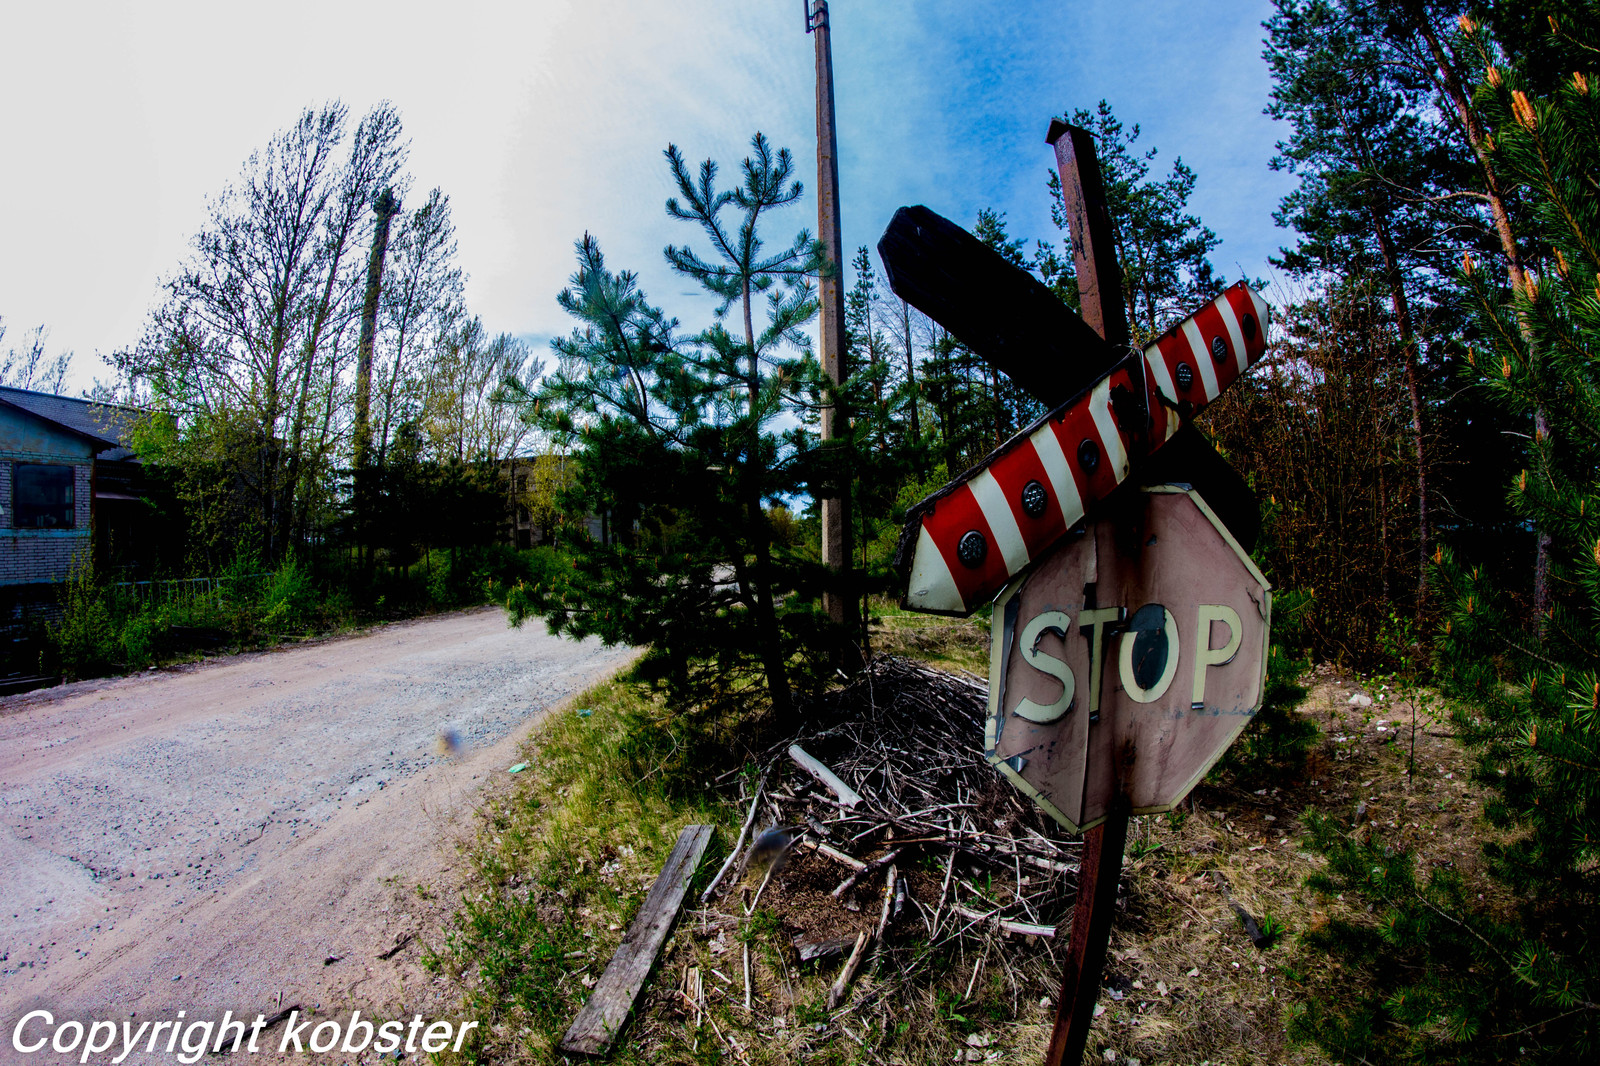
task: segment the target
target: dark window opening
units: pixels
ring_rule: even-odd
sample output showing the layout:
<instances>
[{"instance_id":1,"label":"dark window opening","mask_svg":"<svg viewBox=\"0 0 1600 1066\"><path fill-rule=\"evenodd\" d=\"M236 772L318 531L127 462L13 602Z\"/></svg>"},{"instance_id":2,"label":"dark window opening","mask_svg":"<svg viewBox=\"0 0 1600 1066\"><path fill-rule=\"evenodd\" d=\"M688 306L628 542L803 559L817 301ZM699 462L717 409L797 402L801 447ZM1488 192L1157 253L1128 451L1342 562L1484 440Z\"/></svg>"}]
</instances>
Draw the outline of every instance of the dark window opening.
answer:
<instances>
[{"instance_id":1,"label":"dark window opening","mask_svg":"<svg viewBox=\"0 0 1600 1066\"><path fill-rule=\"evenodd\" d=\"M14 494L15 526L21 528L69 529L76 527L75 486L75 469L71 466L19 464L14 467Z\"/></svg>"}]
</instances>

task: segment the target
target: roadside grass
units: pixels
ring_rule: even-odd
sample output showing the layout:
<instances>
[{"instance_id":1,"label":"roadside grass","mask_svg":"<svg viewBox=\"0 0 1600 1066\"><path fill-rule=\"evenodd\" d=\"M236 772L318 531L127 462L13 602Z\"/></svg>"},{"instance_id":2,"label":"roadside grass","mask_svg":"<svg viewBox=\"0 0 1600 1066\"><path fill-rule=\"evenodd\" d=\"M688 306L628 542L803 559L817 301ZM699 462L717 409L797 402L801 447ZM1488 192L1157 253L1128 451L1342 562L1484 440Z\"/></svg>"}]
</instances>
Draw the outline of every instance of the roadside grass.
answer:
<instances>
[{"instance_id":1,"label":"roadside grass","mask_svg":"<svg viewBox=\"0 0 1600 1066\"><path fill-rule=\"evenodd\" d=\"M551 547L515 550L500 544L451 551L438 548L405 565L364 568L352 557L313 564L290 555L272 570L252 555L242 554L214 577L117 584L83 559L62 587L61 619L36 625L0 657L0 673L20 673L74 680L186 663L213 656L320 639L373 625L500 601L517 583L546 581L565 564L562 555Z\"/></svg>"},{"instance_id":2,"label":"roadside grass","mask_svg":"<svg viewBox=\"0 0 1600 1066\"><path fill-rule=\"evenodd\" d=\"M682 918L607 1060L618 1063L822 1063L1027 1062L1039 1059L1049 1035L1071 914L1070 893L1048 909L1060 932L1055 939L969 931L930 950L917 916L901 920L867 959L839 1009L826 1004L841 956L802 964L789 940L810 907L865 928L877 923L876 903L853 914L828 892L840 873L812 852L794 854L748 917L744 910L758 880L735 884L713 909L699 910L698 893L722 863L746 811L737 800L739 766L727 752L730 723L674 716L640 684L621 679L586 692L527 745L528 770L505 779L487 798L470 856L473 874L452 927L425 956L428 967L460 984L465 1015L480 1022L477 1044L440 1062L553 1064L564 1060L555 1046L610 959L683 825L702 821L720 827L695 879ZM1303 678L1310 691L1292 717L1319 730L1303 763L1267 778L1225 770L1198 787L1179 811L1134 819L1102 999L1088 1051L1098 1061L1327 1064L1327 1054L1296 1036L1296 1020L1317 1003L1353 1001L1370 981L1361 969L1322 950L1317 935L1332 922L1377 924L1360 900L1320 895L1305 883L1326 861L1309 846L1300 820L1308 810L1331 816L1345 833L1416 853L1419 866L1455 866L1474 892L1491 892L1479 865L1483 798L1467 779L1467 759L1429 705L1323 667ZM943 864L930 854L903 869L917 895L917 880L944 877ZM1237 908L1248 911L1267 934L1265 948L1250 941ZM1382 698L1366 709L1347 702L1357 688ZM748 947L751 1007L746 1009L744 966Z\"/></svg>"},{"instance_id":3,"label":"roadside grass","mask_svg":"<svg viewBox=\"0 0 1600 1066\"><path fill-rule=\"evenodd\" d=\"M987 679L989 667L989 606L984 607L965 619L907 611L888 598L874 598L871 604L871 647L874 654L898 655L918 659L945 671L962 671Z\"/></svg>"},{"instance_id":4,"label":"roadside grass","mask_svg":"<svg viewBox=\"0 0 1600 1066\"><path fill-rule=\"evenodd\" d=\"M529 767L487 797L469 856L474 875L453 929L424 959L430 970L464 976L466 1012L480 1023L481 1042L463 1052L463 1062L561 1061L555 1046L610 957L683 827L694 823L726 824L730 813L717 804L709 785L728 757L710 742L711 723L670 714L641 684L622 679L596 686L573 701L522 750ZM714 839L692 887L704 886L726 852L726 843Z\"/></svg>"}]
</instances>

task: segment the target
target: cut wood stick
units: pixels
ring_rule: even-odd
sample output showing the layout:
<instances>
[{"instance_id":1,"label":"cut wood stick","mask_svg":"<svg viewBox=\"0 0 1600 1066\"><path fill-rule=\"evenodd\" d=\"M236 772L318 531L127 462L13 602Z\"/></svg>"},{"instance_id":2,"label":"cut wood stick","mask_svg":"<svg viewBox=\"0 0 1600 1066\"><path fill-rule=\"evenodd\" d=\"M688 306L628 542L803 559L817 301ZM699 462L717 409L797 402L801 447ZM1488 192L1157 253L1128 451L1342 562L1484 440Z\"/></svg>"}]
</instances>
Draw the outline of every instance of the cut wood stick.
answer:
<instances>
[{"instance_id":1,"label":"cut wood stick","mask_svg":"<svg viewBox=\"0 0 1600 1066\"><path fill-rule=\"evenodd\" d=\"M861 963L870 935L864 930L858 934L853 950L829 992L828 1006L830 1010L836 1009L843 1000L848 987Z\"/></svg>"},{"instance_id":2,"label":"cut wood stick","mask_svg":"<svg viewBox=\"0 0 1600 1066\"><path fill-rule=\"evenodd\" d=\"M881 942L890 917L897 885L897 866L889 864L881 914L874 935L875 939Z\"/></svg>"},{"instance_id":3,"label":"cut wood stick","mask_svg":"<svg viewBox=\"0 0 1600 1066\"><path fill-rule=\"evenodd\" d=\"M841 899L846 892L862 877L885 865L892 863L899 853L899 849L895 849L880 858L867 863L834 889L830 895L837 899Z\"/></svg>"},{"instance_id":4,"label":"cut wood stick","mask_svg":"<svg viewBox=\"0 0 1600 1066\"><path fill-rule=\"evenodd\" d=\"M740 855L745 840L754 821L761 796L764 783L763 778L758 784L753 797L749 812L735 844L714 878L701 895L700 899L702 903L708 902L716 888Z\"/></svg>"},{"instance_id":5,"label":"cut wood stick","mask_svg":"<svg viewBox=\"0 0 1600 1066\"><path fill-rule=\"evenodd\" d=\"M797 744L790 744L787 751L792 760L820 783L834 792L841 806L852 809L863 801L861 796L846 784L825 765L806 752Z\"/></svg>"},{"instance_id":6,"label":"cut wood stick","mask_svg":"<svg viewBox=\"0 0 1600 1066\"><path fill-rule=\"evenodd\" d=\"M950 910L974 922L992 922L1003 931L1023 935L1054 937L1057 927L1021 922L998 918L998 911L981 912L959 904L952 904Z\"/></svg>"},{"instance_id":7,"label":"cut wood stick","mask_svg":"<svg viewBox=\"0 0 1600 1066\"><path fill-rule=\"evenodd\" d=\"M710 838L712 826L694 825L684 828L657 879L594 990L559 1044L563 1051L591 1055L603 1054L615 1039L672 928L691 879Z\"/></svg>"},{"instance_id":8,"label":"cut wood stick","mask_svg":"<svg viewBox=\"0 0 1600 1066\"><path fill-rule=\"evenodd\" d=\"M865 870L868 864L819 841L814 841L809 838L801 838L800 846L806 847L830 858L858 872Z\"/></svg>"},{"instance_id":9,"label":"cut wood stick","mask_svg":"<svg viewBox=\"0 0 1600 1066\"><path fill-rule=\"evenodd\" d=\"M750 969L750 958L748 940L742 944L744 997L744 1006L747 1011L752 1010L752 999Z\"/></svg>"}]
</instances>

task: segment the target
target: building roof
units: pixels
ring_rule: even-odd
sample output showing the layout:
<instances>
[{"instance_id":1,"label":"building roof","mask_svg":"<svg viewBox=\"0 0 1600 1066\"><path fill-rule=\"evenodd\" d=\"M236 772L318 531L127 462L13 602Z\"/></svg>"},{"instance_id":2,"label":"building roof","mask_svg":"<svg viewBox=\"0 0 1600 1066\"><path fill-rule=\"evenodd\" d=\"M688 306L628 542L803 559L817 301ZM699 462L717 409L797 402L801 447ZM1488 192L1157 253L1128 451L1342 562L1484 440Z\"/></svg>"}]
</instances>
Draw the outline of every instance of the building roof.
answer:
<instances>
[{"instance_id":1,"label":"building roof","mask_svg":"<svg viewBox=\"0 0 1600 1066\"><path fill-rule=\"evenodd\" d=\"M142 414L137 409L95 401L9 387L0 386L0 403L22 409L35 416L99 443L104 449L95 457L104 460L123 460L134 458L131 446L133 426Z\"/></svg>"}]
</instances>

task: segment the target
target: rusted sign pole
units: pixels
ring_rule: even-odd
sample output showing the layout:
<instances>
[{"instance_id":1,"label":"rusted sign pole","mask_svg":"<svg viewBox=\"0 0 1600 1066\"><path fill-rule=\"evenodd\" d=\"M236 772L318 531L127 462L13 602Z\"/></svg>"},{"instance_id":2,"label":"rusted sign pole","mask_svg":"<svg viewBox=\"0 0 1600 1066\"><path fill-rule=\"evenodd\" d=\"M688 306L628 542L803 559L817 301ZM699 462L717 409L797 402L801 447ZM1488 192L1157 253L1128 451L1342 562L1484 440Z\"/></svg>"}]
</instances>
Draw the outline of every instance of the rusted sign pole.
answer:
<instances>
[{"instance_id":1,"label":"rusted sign pole","mask_svg":"<svg viewBox=\"0 0 1600 1066\"><path fill-rule=\"evenodd\" d=\"M1128 804L1119 798L1102 824L1086 830L1071 935L1053 1031L1046 1055L1046 1066L1075 1065L1082 1061L1109 941L1128 826ZM1109 212L1092 136L1088 131L1054 119L1046 139L1055 148L1079 288L1081 317L1107 342L1119 348L1128 346L1130 335Z\"/></svg>"}]
</instances>

